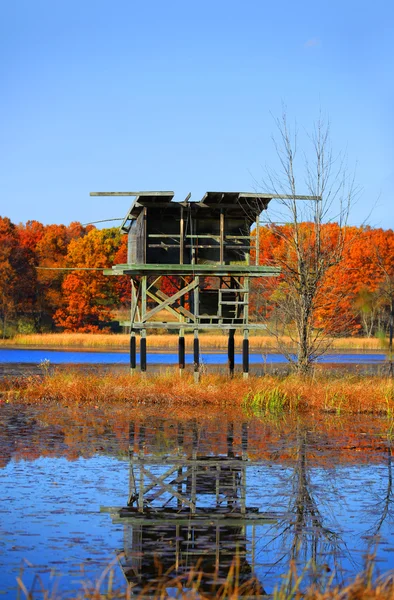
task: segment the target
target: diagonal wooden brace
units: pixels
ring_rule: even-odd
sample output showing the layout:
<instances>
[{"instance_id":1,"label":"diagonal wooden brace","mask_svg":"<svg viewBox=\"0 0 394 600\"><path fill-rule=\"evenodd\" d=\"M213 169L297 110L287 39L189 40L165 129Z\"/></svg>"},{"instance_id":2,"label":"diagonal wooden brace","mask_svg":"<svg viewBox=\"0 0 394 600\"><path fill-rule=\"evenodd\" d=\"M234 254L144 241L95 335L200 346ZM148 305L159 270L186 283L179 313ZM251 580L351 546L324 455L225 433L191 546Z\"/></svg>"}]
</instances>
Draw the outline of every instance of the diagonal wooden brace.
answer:
<instances>
[{"instance_id":1,"label":"diagonal wooden brace","mask_svg":"<svg viewBox=\"0 0 394 600\"><path fill-rule=\"evenodd\" d=\"M163 494L165 490L181 501L181 503L188 505L194 512L195 509L195 504L188 499L184 496L176 491L171 485L164 483L163 476L159 477L155 476L149 471L145 469L140 464L140 468L145 475L149 478L157 485L163 489Z\"/></svg>"},{"instance_id":2,"label":"diagonal wooden brace","mask_svg":"<svg viewBox=\"0 0 394 600\"><path fill-rule=\"evenodd\" d=\"M169 306L175 302L184 295L198 286L198 280L195 279L189 284L178 292L170 297L166 300L162 301L159 305L150 311L142 318L142 323L147 321L163 309Z\"/></svg>"},{"instance_id":3,"label":"diagonal wooden brace","mask_svg":"<svg viewBox=\"0 0 394 600\"><path fill-rule=\"evenodd\" d=\"M189 318L195 322L195 315L194 315L184 307L177 304L177 306L173 307L168 306L164 308L172 314L176 315L178 318L182 315ZM153 287L154 292L147 291L147 294L159 304L166 300L170 298L169 296L160 290L151 285L151 289Z\"/></svg>"}]
</instances>

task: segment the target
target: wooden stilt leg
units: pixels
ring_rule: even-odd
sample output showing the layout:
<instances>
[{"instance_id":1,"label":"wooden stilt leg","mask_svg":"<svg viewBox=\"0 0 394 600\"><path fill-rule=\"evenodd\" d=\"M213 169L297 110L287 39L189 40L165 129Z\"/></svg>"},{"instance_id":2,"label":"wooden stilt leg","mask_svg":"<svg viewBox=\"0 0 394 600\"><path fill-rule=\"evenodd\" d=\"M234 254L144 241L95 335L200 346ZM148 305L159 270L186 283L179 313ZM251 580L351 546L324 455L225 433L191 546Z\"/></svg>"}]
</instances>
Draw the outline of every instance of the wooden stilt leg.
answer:
<instances>
[{"instance_id":1,"label":"wooden stilt leg","mask_svg":"<svg viewBox=\"0 0 394 600\"><path fill-rule=\"evenodd\" d=\"M136 335L134 330L132 330L130 336L130 372L132 375L135 373L136 367Z\"/></svg>"},{"instance_id":2,"label":"wooden stilt leg","mask_svg":"<svg viewBox=\"0 0 394 600\"><path fill-rule=\"evenodd\" d=\"M248 378L249 376L249 334L248 330L244 330L244 335L242 351L243 376L243 378Z\"/></svg>"},{"instance_id":3,"label":"wooden stilt leg","mask_svg":"<svg viewBox=\"0 0 394 600\"><path fill-rule=\"evenodd\" d=\"M183 371L185 368L185 344L184 329L180 329L179 331L178 348L178 358L179 370L179 374L182 375Z\"/></svg>"},{"instance_id":4,"label":"wooden stilt leg","mask_svg":"<svg viewBox=\"0 0 394 600\"><path fill-rule=\"evenodd\" d=\"M199 338L198 329L194 329L194 343L193 347L194 353L194 379L197 384L199 382L200 370L200 361L199 342Z\"/></svg>"},{"instance_id":5,"label":"wooden stilt leg","mask_svg":"<svg viewBox=\"0 0 394 600\"><path fill-rule=\"evenodd\" d=\"M147 368L147 356L146 335L146 330L142 328L141 332L140 345L140 368L142 373L145 373Z\"/></svg>"},{"instance_id":6,"label":"wooden stilt leg","mask_svg":"<svg viewBox=\"0 0 394 600\"><path fill-rule=\"evenodd\" d=\"M229 330L228 345L228 361L229 373L230 377L233 377L234 373L235 359L235 343L234 338L235 332L234 328Z\"/></svg>"}]
</instances>

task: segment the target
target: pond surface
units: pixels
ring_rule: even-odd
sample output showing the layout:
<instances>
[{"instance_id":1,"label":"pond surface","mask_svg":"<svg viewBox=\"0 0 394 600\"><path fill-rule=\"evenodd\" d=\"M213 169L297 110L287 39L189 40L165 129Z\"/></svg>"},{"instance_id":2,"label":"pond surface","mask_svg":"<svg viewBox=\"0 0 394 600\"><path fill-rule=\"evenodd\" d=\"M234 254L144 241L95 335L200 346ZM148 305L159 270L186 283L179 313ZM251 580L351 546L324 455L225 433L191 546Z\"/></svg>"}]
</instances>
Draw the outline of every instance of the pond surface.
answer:
<instances>
[{"instance_id":1,"label":"pond surface","mask_svg":"<svg viewBox=\"0 0 394 600\"><path fill-rule=\"evenodd\" d=\"M127 578L137 592L161 570L173 568L167 585L170 591L172 576L187 576L197 562L205 573L200 585L215 595L218 585L225 580L234 557L239 565L239 583L256 576L255 593L272 592L293 559L301 570L309 566L305 579L333 576L336 582L345 582L365 567L366 556L376 553L377 572L394 568L394 496L392 486L392 422L380 418L363 417L298 420L275 420L239 413L207 413L202 417L191 407L169 415L165 411L119 407L31 406L2 404L0 415L0 554L1 592L4 598L16 598L18 575L34 597L40 597L39 586L67 595L85 585L94 585L112 561L115 586L124 586Z\"/></svg>"},{"instance_id":2,"label":"pond surface","mask_svg":"<svg viewBox=\"0 0 394 600\"><path fill-rule=\"evenodd\" d=\"M0 348L0 364L20 363L25 364L39 364L47 359L53 364L129 364L129 356L128 352L116 351L57 350L41 349L8 349ZM372 364L380 365L384 363L386 359L383 353L336 353L321 356L318 362L326 364L330 363L339 364ZM157 352L148 352L147 359L148 364L157 365L177 365L178 357L175 352ZM286 363L287 359L283 355L275 353L250 353L250 364L277 363ZM201 352L201 361L205 364L228 364L227 353ZM193 364L193 356L191 352L185 355L187 364ZM242 364L241 354L235 354L235 364ZM139 353L136 359L139 363Z\"/></svg>"}]
</instances>

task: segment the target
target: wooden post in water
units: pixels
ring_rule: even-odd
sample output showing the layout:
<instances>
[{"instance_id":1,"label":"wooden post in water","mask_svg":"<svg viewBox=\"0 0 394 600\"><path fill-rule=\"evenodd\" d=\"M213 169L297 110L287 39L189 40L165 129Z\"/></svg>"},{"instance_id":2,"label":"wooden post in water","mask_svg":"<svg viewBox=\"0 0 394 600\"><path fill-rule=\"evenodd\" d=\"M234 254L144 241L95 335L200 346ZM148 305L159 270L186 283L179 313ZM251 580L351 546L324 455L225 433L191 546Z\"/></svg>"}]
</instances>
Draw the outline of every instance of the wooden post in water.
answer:
<instances>
[{"instance_id":1,"label":"wooden post in water","mask_svg":"<svg viewBox=\"0 0 394 600\"><path fill-rule=\"evenodd\" d=\"M179 331L178 346L178 358L179 370L179 374L182 375L185 368L185 343L184 330L182 327Z\"/></svg>"},{"instance_id":2,"label":"wooden post in water","mask_svg":"<svg viewBox=\"0 0 394 600\"><path fill-rule=\"evenodd\" d=\"M147 369L147 355L146 334L146 329L141 329L140 346L140 368L142 373L145 373Z\"/></svg>"},{"instance_id":3,"label":"wooden post in water","mask_svg":"<svg viewBox=\"0 0 394 600\"><path fill-rule=\"evenodd\" d=\"M135 373L136 367L136 335L135 330L132 329L130 335L130 372L132 375Z\"/></svg>"},{"instance_id":4,"label":"wooden post in water","mask_svg":"<svg viewBox=\"0 0 394 600\"><path fill-rule=\"evenodd\" d=\"M195 383L199 383L200 373L200 365L199 338L199 334L198 329L195 329L194 332L193 350L194 360L193 359L194 364L194 379Z\"/></svg>"},{"instance_id":5,"label":"wooden post in water","mask_svg":"<svg viewBox=\"0 0 394 600\"><path fill-rule=\"evenodd\" d=\"M233 377L234 373L235 359L235 342L234 337L235 333L235 329L230 329L229 331L228 342L228 361L229 373L230 377Z\"/></svg>"},{"instance_id":6,"label":"wooden post in water","mask_svg":"<svg viewBox=\"0 0 394 600\"><path fill-rule=\"evenodd\" d=\"M249 377L249 331L245 328L244 333L242 351L243 378L245 379Z\"/></svg>"}]
</instances>

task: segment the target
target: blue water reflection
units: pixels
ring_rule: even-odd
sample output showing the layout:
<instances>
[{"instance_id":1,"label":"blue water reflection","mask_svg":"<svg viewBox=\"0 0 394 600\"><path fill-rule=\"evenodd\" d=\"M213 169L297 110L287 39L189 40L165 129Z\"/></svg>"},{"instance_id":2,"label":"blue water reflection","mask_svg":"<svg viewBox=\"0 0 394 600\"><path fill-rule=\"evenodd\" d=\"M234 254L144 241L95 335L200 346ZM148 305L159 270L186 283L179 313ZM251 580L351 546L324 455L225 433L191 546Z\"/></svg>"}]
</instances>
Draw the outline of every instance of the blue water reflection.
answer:
<instances>
[{"instance_id":1,"label":"blue water reflection","mask_svg":"<svg viewBox=\"0 0 394 600\"><path fill-rule=\"evenodd\" d=\"M48 359L51 364L128 364L129 356L127 352L78 351L34 349L4 349L0 350L0 363L38 364ZM325 364L384 364L386 355L377 353L361 354L351 354L328 354L319 358L318 362ZM287 359L283 355L276 353L250 353L250 364L265 364L286 363ZM177 364L178 357L176 353L160 352L148 352L147 364L158 365L168 365ZM228 360L226 353L215 353L201 352L201 361L205 364L226 365ZM192 354L186 354L186 364L193 364ZM242 358L241 354L236 354L235 359L236 364L242 364ZM139 361L139 354L136 359Z\"/></svg>"},{"instance_id":2,"label":"blue water reflection","mask_svg":"<svg viewBox=\"0 0 394 600\"><path fill-rule=\"evenodd\" d=\"M258 578L267 593L271 593L293 559L302 568L313 558L321 569L333 574L336 582L345 582L364 568L366 555L375 551L379 570L384 571L394 568L394 499L389 422L364 416L353 418L353 428L341 430L341 420L290 424L239 415L237 421L225 414L214 418L189 418L178 420L173 417L146 416L140 411L131 421L128 412L111 417L94 409L54 406L31 407L4 405L0 425L0 553L1 591L5 598L16 598L16 578L22 565L24 583L29 591L39 576L44 586L52 591L54 584L63 593L79 589L82 582L96 581L119 550L128 549L136 571L142 565L148 574L158 552L163 565L173 564L177 547L190 560L201 552L207 557L215 540L222 540L218 556L231 559L237 547L242 549L244 562ZM138 484L145 480L147 487L143 510L123 519L120 513L136 490L135 502L139 502ZM196 513L209 510L209 516L193 525L193 514L179 504L179 496L191 498L194 490L198 497ZM213 528L216 514L224 515L223 536ZM154 522L152 515L165 509L170 516L170 521ZM115 584L124 585L122 572L118 564L115 569ZM230 523L240 511L244 511L245 522ZM186 523L175 525L182 515ZM201 462L193 472L193 461ZM264 516L253 525L253 517Z\"/></svg>"}]
</instances>

